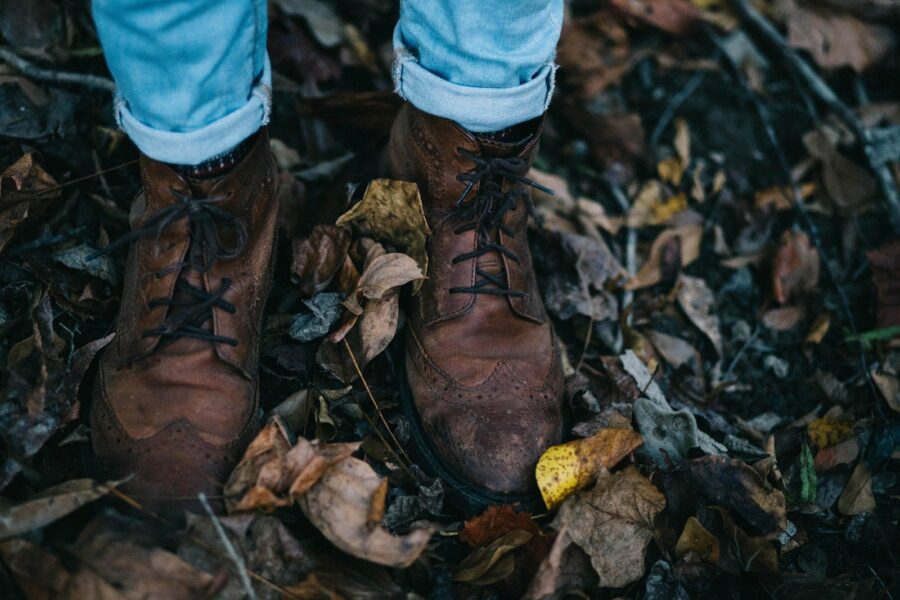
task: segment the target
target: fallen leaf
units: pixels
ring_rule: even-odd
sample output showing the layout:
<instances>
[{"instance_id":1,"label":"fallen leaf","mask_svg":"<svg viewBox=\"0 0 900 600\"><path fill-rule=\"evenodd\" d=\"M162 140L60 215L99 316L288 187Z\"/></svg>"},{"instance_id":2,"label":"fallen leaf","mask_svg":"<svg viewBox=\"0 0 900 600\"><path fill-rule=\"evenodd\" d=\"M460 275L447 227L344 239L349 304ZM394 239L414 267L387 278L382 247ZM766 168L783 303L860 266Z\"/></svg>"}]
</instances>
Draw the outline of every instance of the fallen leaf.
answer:
<instances>
[{"instance_id":1,"label":"fallen leaf","mask_svg":"<svg viewBox=\"0 0 900 600\"><path fill-rule=\"evenodd\" d=\"M540 530L528 513L518 511L511 505L491 505L480 515L465 522L459 534L459 540L472 548L484 546L494 541L503 535L514 530L522 530L535 535L539 534Z\"/></svg>"},{"instance_id":2,"label":"fallen leaf","mask_svg":"<svg viewBox=\"0 0 900 600\"><path fill-rule=\"evenodd\" d=\"M322 292L317 294L310 300L302 300L310 311L295 315L287 333L294 339L304 343L326 336L343 312L342 303L343 295L338 293Z\"/></svg>"},{"instance_id":3,"label":"fallen leaf","mask_svg":"<svg viewBox=\"0 0 900 600\"><path fill-rule=\"evenodd\" d=\"M638 228L665 224L679 213L687 209L687 198L683 193L668 197L664 188L660 182L655 180L650 180L640 189L633 201L627 216L626 223L629 227Z\"/></svg>"},{"instance_id":4,"label":"fallen leaf","mask_svg":"<svg viewBox=\"0 0 900 600\"><path fill-rule=\"evenodd\" d=\"M720 551L717 565L726 572L736 575L743 573L778 573L778 554L773 544L765 537L754 537L749 535L736 525L730 514L723 507L710 507L711 513L719 518L716 528Z\"/></svg>"},{"instance_id":5,"label":"fallen leaf","mask_svg":"<svg viewBox=\"0 0 900 600\"><path fill-rule=\"evenodd\" d=\"M883 244L876 249L867 253L873 280L877 291L877 302L876 323L877 327L882 328L900 326L900 239L894 239Z\"/></svg>"},{"instance_id":6,"label":"fallen leaf","mask_svg":"<svg viewBox=\"0 0 900 600\"><path fill-rule=\"evenodd\" d=\"M822 418L816 419L809 424L807 432L810 441L818 448L825 448L839 443L853 436L853 424L852 420L841 417L832 417L826 416Z\"/></svg>"},{"instance_id":7,"label":"fallen leaf","mask_svg":"<svg viewBox=\"0 0 900 600\"><path fill-rule=\"evenodd\" d=\"M293 240L293 256L291 271L299 285L302 297L311 298L326 289L343 265L351 242L349 230L342 227L320 224L315 226L307 238Z\"/></svg>"},{"instance_id":8,"label":"fallen leaf","mask_svg":"<svg viewBox=\"0 0 900 600\"><path fill-rule=\"evenodd\" d=\"M718 317L711 312L712 307L715 302L715 296L703 279L689 276L683 273L679 275L677 299L679 304L692 323L709 339L720 358L723 352L721 335Z\"/></svg>"},{"instance_id":9,"label":"fallen leaf","mask_svg":"<svg viewBox=\"0 0 900 600\"><path fill-rule=\"evenodd\" d=\"M225 487L226 507L229 513L254 510L269 511L292 504L315 483L332 466L346 459L358 449L360 443L320 444L316 441L310 442L304 438L299 438L295 446L291 447L286 433L278 418L266 424L247 449L242 458L231 474Z\"/></svg>"},{"instance_id":10,"label":"fallen leaf","mask_svg":"<svg viewBox=\"0 0 900 600\"><path fill-rule=\"evenodd\" d=\"M813 345L821 343L830 328L831 322L830 315L827 313L822 313L815 321L811 327L803 343L805 344Z\"/></svg>"},{"instance_id":11,"label":"fallen leaf","mask_svg":"<svg viewBox=\"0 0 900 600\"><path fill-rule=\"evenodd\" d=\"M787 524L784 494L779 490L770 488L757 472L741 461L720 456L706 456L682 462L679 468L689 475L692 484L709 502L723 506L737 513L751 525L762 533L768 535L778 534L785 529Z\"/></svg>"},{"instance_id":12,"label":"fallen leaf","mask_svg":"<svg viewBox=\"0 0 900 600\"><path fill-rule=\"evenodd\" d=\"M669 335L661 332L651 330L646 332L647 337L663 358L674 368L678 368L685 364L695 361L699 364L700 362L698 351L690 344L681 338Z\"/></svg>"},{"instance_id":13,"label":"fallen leaf","mask_svg":"<svg viewBox=\"0 0 900 600\"><path fill-rule=\"evenodd\" d=\"M405 568L412 564L424 550L432 534L431 528L415 529L405 536L394 536L379 525L383 516L387 488L386 481L379 478L371 467L362 460L349 457L329 467L309 490L296 499L300 508L313 525L317 527L325 537L341 550L353 556L382 565L398 568Z\"/></svg>"},{"instance_id":14,"label":"fallen leaf","mask_svg":"<svg viewBox=\"0 0 900 600\"><path fill-rule=\"evenodd\" d=\"M794 306L787 306L766 311L763 315L761 319L762 324L769 329L777 331L789 331L798 325L804 314L801 308Z\"/></svg>"},{"instance_id":15,"label":"fallen leaf","mask_svg":"<svg viewBox=\"0 0 900 600\"><path fill-rule=\"evenodd\" d=\"M545 451L537 463L535 474L538 486L545 504L551 511L574 492L587 486L605 469L610 469L642 444L642 436L630 429L603 429L590 437L552 446Z\"/></svg>"},{"instance_id":16,"label":"fallen leaf","mask_svg":"<svg viewBox=\"0 0 900 600\"><path fill-rule=\"evenodd\" d=\"M814 465L817 472L822 473L830 469L840 465L850 464L858 458L860 449L858 440L854 437L829 447L820 449L816 454L814 461Z\"/></svg>"},{"instance_id":17,"label":"fallen leaf","mask_svg":"<svg viewBox=\"0 0 900 600\"><path fill-rule=\"evenodd\" d=\"M792 187L788 186L775 186L759 191L754 194L754 207L757 211L764 210L771 206L777 211L789 210L794 207L794 191ZM802 199L806 200L816 191L817 187L815 183L806 183L799 186L800 194Z\"/></svg>"},{"instance_id":18,"label":"fallen leaf","mask_svg":"<svg viewBox=\"0 0 900 600\"><path fill-rule=\"evenodd\" d=\"M532 538L532 534L527 531L516 529L506 533L486 546L476 549L461 562L454 576L455 581L482 586L493 584L511 575L515 568L515 558L512 552L516 549L524 545Z\"/></svg>"},{"instance_id":19,"label":"fallen leaf","mask_svg":"<svg viewBox=\"0 0 900 600\"><path fill-rule=\"evenodd\" d=\"M848 65L858 72L863 71L889 53L895 45L895 39L890 29L883 26L864 22L850 15L810 6L796 5L791 8L787 24L788 34L788 43L793 47L807 50L819 66L825 69L834 69Z\"/></svg>"},{"instance_id":20,"label":"fallen leaf","mask_svg":"<svg viewBox=\"0 0 900 600\"><path fill-rule=\"evenodd\" d=\"M539 565L524 597L527 600L548 600L561 597L565 594L571 594L575 590L588 590L596 587L595 578L590 559L578 545L574 544L568 534L568 527L564 526L559 530L549 553Z\"/></svg>"},{"instance_id":21,"label":"fallen leaf","mask_svg":"<svg viewBox=\"0 0 900 600\"><path fill-rule=\"evenodd\" d=\"M815 289L818 282L820 266L820 258L805 231L787 230L782 235L773 261L772 282L774 296L777 302L784 304L790 300Z\"/></svg>"},{"instance_id":22,"label":"fallen leaf","mask_svg":"<svg viewBox=\"0 0 900 600\"><path fill-rule=\"evenodd\" d=\"M852 474L838 500L837 509L843 514L850 516L872 511L876 508L876 504L872 488L872 476L868 468L864 463L860 462L856 466Z\"/></svg>"},{"instance_id":23,"label":"fallen leaf","mask_svg":"<svg viewBox=\"0 0 900 600\"><path fill-rule=\"evenodd\" d=\"M877 183L868 170L847 158L837 148L840 135L827 128L820 128L803 135L803 142L807 152L821 163L823 186L829 197L836 206L849 210L857 210L877 193Z\"/></svg>"},{"instance_id":24,"label":"fallen leaf","mask_svg":"<svg viewBox=\"0 0 900 600\"><path fill-rule=\"evenodd\" d=\"M34 154L29 153L24 155L0 174L0 251L4 250L10 242L18 229L27 219L39 217L49 202L61 196L61 191L55 180L36 162Z\"/></svg>"},{"instance_id":25,"label":"fallen leaf","mask_svg":"<svg viewBox=\"0 0 900 600\"><path fill-rule=\"evenodd\" d=\"M641 267L637 274L626 283L626 289L634 290L654 285L663 280L664 270L669 271L668 266L675 266L676 273L667 273L672 279L676 275L677 269L685 267L693 262L699 257L701 240L703 235L703 227L699 225L685 225L664 230L653 242L648 257ZM674 265L665 264L669 254L674 254Z\"/></svg>"},{"instance_id":26,"label":"fallen leaf","mask_svg":"<svg viewBox=\"0 0 900 600\"><path fill-rule=\"evenodd\" d=\"M49 488L21 503L7 506L0 505L0 539L16 536L32 530L41 528L106 495L116 484L100 484L90 479L73 479Z\"/></svg>"},{"instance_id":27,"label":"fallen leaf","mask_svg":"<svg viewBox=\"0 0 900 600\"><path fill-rule=\"evenodd\" d=\"M360 301L364 298L371 300L383 299L387 293L408 283L424 279L423 272L416 261L411 257L401 253L389 253L378 256L366 264L357 284L356 292L344 302L352 312L363 311Z\"/></svg>"},{"instance_id":28,"label":"fallen leaf","mask_svg":"<svg viewBox=\"0 0 900 600\"><path fill-rule=\"evenodd\" d=\"M349 225L359 234L371 237L382 243L390 243L414 259L418 265L423 276L428 274L428 260L425 245L427 237L431 232L426 220L418 187L415 183L386 179L374 179L368 185L361 201L337 219L336 225Z\"/></svg>"},{"instance_id":29,"label":"fallen leaf","mask_svg":"<svg viewBox=\"0 0 900 600\"><path fill-rule=\"evenodd\" d=\"M873 379L889 407L896 412L900 412L900 381L896 375L874 371L871 374Z\"/></svg>"},{"instance_id":30,"label":"fallen leaf","mask_svg":"<svg viewBox=\"0 0 900 600\"><path fill-rule=\"evenodd\" d=\"M566 529L571 540L587 553L598 576L600 587L622 587L642 577L644 573L645 551L655 532L654 519L666 506L665 498L648 479L639 473L635 467L631 466L620 472L601 476L593 488L573 494L561 506L553 524L556 529Z\"/></svg>"},{"instance_id":31,"label":"fallen leaf","mask_svg":"<svg viewBox=\"0 0 900 600\"><path fill-rule=\"evenodd\" d=\"M715 536L705 529L701 523L694 517L690 517L685 524L681 534L678 539L674 551L674 555L678 558L682 558L689 552L693 552L699 557L713 564L718 564L720 547L719 541Z\"/></svg>"},{"instance_id":32,"label":"fallen leaf","mask_svg":"<svg viewBox=\"0 0 900 600\"><path fill-rule=\"evenodd\" d=\"M625 15L674 35L685 35L694 31L701 21L701 13L695 6L686 0L611 0L611 5Z\"/></svg>"}]
</instances>

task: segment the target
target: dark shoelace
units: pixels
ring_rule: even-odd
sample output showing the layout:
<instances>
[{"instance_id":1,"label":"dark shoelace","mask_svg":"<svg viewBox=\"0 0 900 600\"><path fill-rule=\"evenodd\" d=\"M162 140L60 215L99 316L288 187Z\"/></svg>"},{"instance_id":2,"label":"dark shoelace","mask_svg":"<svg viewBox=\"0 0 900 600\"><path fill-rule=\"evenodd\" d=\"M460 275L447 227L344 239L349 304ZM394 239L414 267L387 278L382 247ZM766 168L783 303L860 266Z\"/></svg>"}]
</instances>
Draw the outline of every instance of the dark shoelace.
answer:
<instances>
[{"instance_id":1,"label":"dark shoelace","mask_svg":"<svg viewBox=\"0 0 900 600\"><path fill-rule=\"evenodd\" d=\"M247 231L243 224L227 211L215 204L227 199L228 195L220 195L201 198L170 188L170 192L178 201L163 209L148 219L144 225L125 234L94 255L108 254L139 239L155 236L158 251L160 238L167 227L185 218L189 219L190 235L190 244L186 260L170 265L155 273L157 279L188 267L202 274L207 272L217 261L234 258L243 250L247 240ZM184 337L193 338L235 346L239 343L233 338L217 335L210 330L202 327L203 323L211 319L213 307L234 314L235 306L222 298L231 285L231 279L223 278L220 287L212 293L179 278L175 289L183 295L183 300L166 297L150 299L147 307L168 306L177 308L159 326L142 332L142 338L155 337L171 341ZM220 225L233 230L234 240L230 246L224 243L220 236Z\"/></svg>"},{"instance_id":2,"label":"dark shoelace","mask_svg":"<svg viewBox=\"0 0 900 600\"><path fill-rule=\"evenodd\" d=\"M457 201L453 216L466 223L453 230L456 235L472 230L476 231L476 246L474 250L456 256L452 259L453 264L474 259L495 251L520 265L520 260L516 253L504 246L499 237L494 241L494 234L499 231L511 238L515 238L515 232L502 222L505 214L516 207L521 198L531 216L535 215L528 190L522 186L503 192L502 187L505 180L536 188L549 194L554 192L524 176L530 166L524 159L517 157L506 158L500 157L482 158L462 148L457 148L459 155L474 163L475 169L457 176L458 181L466 183L466 187ZM508 288L505 268L495 274L486 272L476 266L477 279L471 287L452 287L448 293L492 294L513 297L525 296L526 292ZM477 184L478 191L474 198L467 201L469 195Z\"/></svg>"}]
</instances>

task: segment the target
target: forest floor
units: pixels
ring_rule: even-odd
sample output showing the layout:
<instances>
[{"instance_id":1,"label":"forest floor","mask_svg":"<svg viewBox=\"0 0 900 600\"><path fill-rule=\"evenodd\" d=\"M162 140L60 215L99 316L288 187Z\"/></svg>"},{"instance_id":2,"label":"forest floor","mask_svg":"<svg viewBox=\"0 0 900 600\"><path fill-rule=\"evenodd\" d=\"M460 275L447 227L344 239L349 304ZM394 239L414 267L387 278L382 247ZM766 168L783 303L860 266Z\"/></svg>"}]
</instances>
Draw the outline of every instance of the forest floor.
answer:
<instances>
[{"instance_id":1,"label":"forest floor","mask_svg":"<svg viewBox=\"0 0 900 600\"><path fill-rule=\"evenodd\" d=\"M403 308L423 272L424 222L415 187L371 178L400 100L392 94L390 37L398 6L390 0L272 0L268 49L274 66L273 150L279 167L282 214L274 287L266 310L261 353L260 401L268 423L226 485L228 516L191 515L184 527L152 515L110 482L91 481L84 467L91 434L86 424L94 355L110 338L121 292L124 254L87 258L127 230L129 205L140 186L135 149L112 119L112 88L85 0L35 0L0 4L0 288L0 594L5 598L758 598L900 598L900 284L900 103L897 1L579 0L568 3L556 91L531 177L555 193L536 192L531 240L542 293L565 351L570 445L542 461L536 477L550 508L530 513L499 506L472 518L445 500L445 487L407 457L410 426L399 408ZM389 269L391 285L360 290L359 279L378 280Z\"/></svg>"}]
</instances>

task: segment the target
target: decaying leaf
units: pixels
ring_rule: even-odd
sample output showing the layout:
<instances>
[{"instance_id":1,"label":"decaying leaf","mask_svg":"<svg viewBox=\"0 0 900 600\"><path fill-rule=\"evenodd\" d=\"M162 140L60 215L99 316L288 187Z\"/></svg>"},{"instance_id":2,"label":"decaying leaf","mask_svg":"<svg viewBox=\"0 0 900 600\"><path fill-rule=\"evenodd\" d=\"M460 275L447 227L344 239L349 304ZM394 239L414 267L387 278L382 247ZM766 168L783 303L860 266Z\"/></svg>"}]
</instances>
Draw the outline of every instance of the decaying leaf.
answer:
<instances>
[{"instance_id":1,"label":"decaying leaf","mask_svg":"<svg viewBox=\"0 0 900 600\"><path fill-rule=\"evenodd\" d=\"M409 256L399 253L384 254L380 245L376 245L372 250L357 284L356 289L343 303L349 312L347 323L332 335L321 345L317 356L319 363L337 378L345 383L350 383L358 377L358 370L364 369L373 358L383 352L394 337L399 323L399 300L400 288L407 283L423 280L423 276L418 264Z\"/></svg>"},{"instance_id":2,"label":"decaying leaf","mask_svg":"<svg viewBox=\"0 0 900 600\"><path fill-rule=\"evenodd\" d=\"M717 563L719 559L720 544L718 539L706 529L703 526L695 517L691 517L687 520L673 552L678 559L684 556L691 551L701 558L713 564Z\"/></svg>"},{"instance_id":3,"label":"decaying leaf","mask_svg":"<svg viewBox=\"0 0 900 600\"><path fill-rule=\"evenodd\" d=\"M398 568L408 567L419 557L431 537L432 529L415 529L405 536L394 536L380 525L384 513L388 482L379 478L371 467L362 460L349 457L328 468L311 488L297 500L306 517L337 547L350 555L382 565Z\"/></svg>"},{"instance_id":4,"label":"decaying leaf","mask_svg":"<svg viewBox=\"0 0 900 600\"><path fill-rule=\"evenodd\" d=\"M644 553L654 533L654 519L665 507L665 496L633 466L620 472L601 476L593 488L573 494L561 506L553 524L558 530L565 527L571 540L587 553L598 576L600 587L622 587L640 578L644 573Z\"/></svg>"},{"instance_id":5,"label":"decaying leaf","mask_svg":"<svg viewBox=\"0 0 900 600\"><path fill-rule=\"evenodd\" d=\"M811 422L808 427L807 433L810 440L816 447L820 449L835 445L849 438L853 435L853 424L852 420L846 418L825 416Z\"/></svg>"},{"instance_id":6,"label":"decaying leaf","mask_svg":"<svg viewBox=\"0 0 900 600\"><path fill-rule=\"evenodd\" d=\"M894 37L888 28L862 21L853 16L811 6L797 5L791 9L788 21L788 42L794 47L808 50L818 65L826 69L833 69L844 66L850 66L859 73L885 56L895 45Z\"/></svg>"},{"instance_id":7,"label":"decaying leaf","mask_svg":"<svg viewBox=\"0 0 900 600\"><path fill-rule=\"evenodd\" d=\"M314 485L328 468L346 459L359 448L359 443L323 444L301 438L291 448L286 432L278 419L274 419L265 426L249 446L225 486L226 506L229 512L236 512L254 510L271 511L278 507L289 506Z\"/></svg>"},{"instance_id":8,"label":"decaying leaf","mask_svg":"<svg viewBox=\"0 0 900 600\"><path fill-rule=\"evenodd\" d=\"M672 367L677 368L692 361L700 361L698 352L691 344L680 338L656 331L646 331L647 337L660 354Z\"/></svg>"},{"instance_id":9,"label":"decaying leaf","mask_svg":"<svg viewBox=\"0 0 900 600\"><path fill-rule=\"evenodd\" d=\"M566 498L576 491L590 484L605 469L610 469L643 443L641 435L630 429L602 429L593 436L550 447L544 452L536 466L536 480L547 509L554 509Z\"/></svg>"},{"instance_id":10,"label":"decaying leaf","mask_svg":"<svg viewBox=\"0 0 900 600\"><path fill-rule=\"evenodd\" d=\"M293 256L291 271L299 284L301 293L306 298L311 298L326 289L344 264L351 240L349 229L318 223L307 238L293 240Z\"/></svg>"},{"instance_id":11,"label":"decaying leaf","mask_svg":"<svg viewBox=\"0 0 900 600\"><path fill-rule=\"evenodd\" d=\"M766 534L777 534L784 530L787 524L784 494L779 490L769 487L756 471L741 461L719 456L707 456L684 461L679 468L689 475L692 483L700 493L712 503L723 506L734 511L760 532Z\"/></svg>"},{"instance_id":12,"label":"decaying leaf","mask_svg":"<svg viewBox=\"0 0 900 600\"><path fill-rule=\"evenodd\" d=\"M877 193L877 185L875 179L867 169L846 157L837 147L841 140L841 135L831 127L823 126L804 135L803 142L809 154L821 163L823 186L830 200L838 207L848 210L858 210Z\"/></svg>"},{"instance_id":13,"label":"decaying leaf","mask_svg":"<svg viewBox=\"0 0 900 600\"><path fill-rule=\"evenodd\" d=\"M431 232L426 220L418 187L415 183L385 179L375 179L367 186L362 200L337 219L336 225L350 225L357 233L373 238L378 241L390 243L410 256L416 261L422 274L427 274L428 266L425 245L427 237Z\"/></svg>"},{"instance_id":14,"label":"decaying leaf","mask_svg":"<svg viewBox=\"0 0 900 600\"><path fill-rule=\"evenodd\" d=\"M0 174L0 251L4 250L12 239L17 229L26 219L38 216L46 207L48 202L60 196L61 191L55 180L36 162L34 154L29 153L24 155Z\"/></svg>"},{"instance_id":15,"label":"decaying leaf","mask_svg":"<svg viewBox=\"0 0 900 600\"><path fill-rule=\"evenodd\" d=\"M568 526L563 526L558 533L550 551L538 567L525 596L526 600L548 600L570 592L574 590L587 589L596 587L595 578L590 559L584 551L572 541L568 534Z\"/></svg>"},{"instance_id":16,"label":"decaying leaf","mask_svg":"<svg viewBox=\"0 0 900 600\"><path fill-rule=\"evenodd\" d=\"M686 0L612 0L611 5L626 15L653 26L673 35L686 35L695 29L701 21L700 11L692 4Z\"/></svg>"},{"instance_id":17,"label":"decaying leaf","mask_svg":"<svg viewBox=\"0 0 900 600\"><path fill-rule=\"evenodd\" d=\"M722 340L718 318L711 310L716 298L703 279L689 276L682 273L679 277L677 298L679 304L693 324L710 340L718 355L722 357Z\"/></svg>"},{"instance_id":18,"label":"decaying leaf","mask_svg":"<svg viewBox=\"0 0 900 600\"><path fill-rule=\"evenodd\" d=\"M772 284L775 299L781 304L785 304L790 300L814 289L818 281L820 266L820 258L806 233L801 231L788 230L783 233L773 261Z\"/></svg>"},{"instance_id":19,"label":"decaying leaf","mask_svg":"<svg viewBox=\"0 0 900 600\"><path fill-rule=\"evenodd\" d=\"M312 299L302 301L310 311L295 315L287 333L292 337L301 342L308 342L325 336L342 315L342 303L343 297L340 293L323 292L315 295Z\"/></svg>"},{"instance_id":20,"label":"decaying leaf","mask_svg":"<svg viewBox=\"0 0 900 600\"><path fill-rule=\"evenodd\" d=\"M16 536L29 531L43 527L61 518L83 506L106 495L116 484L100 484L90 479L73 479L47 489L26 501L18 504L4 506L0 505L0 539Z\"/></svg>"},{"instance_id":21,"label":"decaying leaf","mask_svg":"<svg viewBox=\"0 0 900 600\"><path fill-rule=\"evenodd\" d=\"M892 240L867 253L872 273L872 278L877 290L877 311L876 325L881 328L900 326L900 240Z\"/></svg>"},{"instance_id":22,"label":"decaying leaf","mask_svg":"<svg viewBox=\"0 0 900 600\"><path fill-rule=\"evenodd\" d=\"M541 532L528 513L518 511L511 505L491 505L480 515L465 522L459 536L460 540L472 548L482 547L497 539L508 532L518 529L537 535Z\"/></svg>"},{"instance_id":23,"label":"decaying leaf","mask_svg":"<svg viewBox=\"0 0 900 600\"><path fill-rule=\"evenodd\" d=\"M694 262L699 256L703 230L702 225L685 225L665 230L656 238L651 246L648 257L641 267L639 271L626 285L626 289L634 290L657 284L665 278L674 278L678 270Z\"/></svg>"},{"instance_id":24,"label":"decaying leaf","mask_svg":"<svg viewBox=\"0 0 900 600\"><path fill-rule=\"evenodd\" d=\"M454 580L475 585L489 585L497 582L511 575L515 567L515 558L512 552L525 544L532 538L532 534L527 531L516 529L506 533L486 546L478 548L474 551L461 562L454 576Z\"/></svg>"},{"instance_id":25,"label":"decaying leaf","mask_svg":"<svg viewBox=\"0 0 900 600\"><path fill-rule=\"evenodd\" d=\"M387 482L379 478L368 464L350 455L359 448L359 443L321 444L300 438L292 448L284 429L276 419L266 425L251 444L225 486L226 508L231 512L254 510L268 510L297 503L311 522L337 547L351 555L386 566L407 567L421 554L431 535L431 530L417 529L405 536L393 536L380 526L384 511Z\"/></svg>"},{"instance_id":26,"label":"decaying leaf","mask_svg":"<svg viewBox=\"0 0 900 600\"><path fill-rule=\"evenodd\" d=\"M850 516L872 511L876 508L876 504L872 489L872 474L864 463L860 461L855 468L838 500L838 510L842 513Z\"/></svg>"}]
</instances>

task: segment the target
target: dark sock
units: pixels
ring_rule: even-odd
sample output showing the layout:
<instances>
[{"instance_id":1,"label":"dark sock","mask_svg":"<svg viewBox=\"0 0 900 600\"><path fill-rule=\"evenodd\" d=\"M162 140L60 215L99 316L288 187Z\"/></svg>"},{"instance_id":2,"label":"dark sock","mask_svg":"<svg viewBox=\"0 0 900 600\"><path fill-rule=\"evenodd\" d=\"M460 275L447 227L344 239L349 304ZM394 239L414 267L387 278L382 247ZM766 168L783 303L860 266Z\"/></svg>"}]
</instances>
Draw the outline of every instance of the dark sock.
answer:
<instances>
[{"instance_id":1,"label":"dark sock","mask_svg":"<svg viewBox=\"0 0 900 600\"><path fill-rule=\"evenodd\" d=\"M201 163L194 165L181 165L175 164L169 165L179 174L190 179L199 180L216 178L225 174L240 162L251 150L256 140L258 133L254 133L236 146Z\"/></svg>"}]
</instances>

